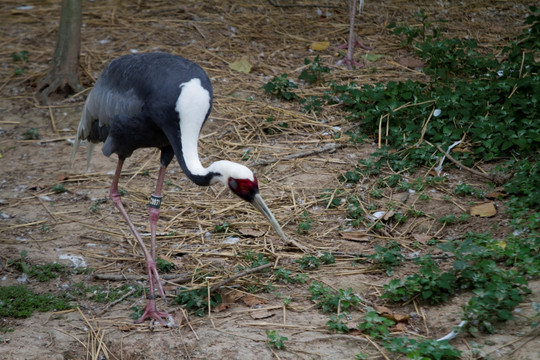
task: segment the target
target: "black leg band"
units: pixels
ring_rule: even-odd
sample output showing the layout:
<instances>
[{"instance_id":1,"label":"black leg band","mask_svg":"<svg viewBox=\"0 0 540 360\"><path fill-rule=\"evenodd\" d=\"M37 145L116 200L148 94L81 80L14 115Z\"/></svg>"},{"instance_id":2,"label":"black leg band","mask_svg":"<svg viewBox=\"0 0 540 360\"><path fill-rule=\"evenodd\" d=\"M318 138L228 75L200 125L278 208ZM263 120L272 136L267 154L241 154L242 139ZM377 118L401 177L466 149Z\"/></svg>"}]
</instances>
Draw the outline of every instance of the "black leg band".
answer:
<instances>
[{"instance_id":1,"label":"black leg band","mask_svg":"<svg viewBox=\"0 0 540 360\"><path fill-rule=\"evenodd\" d=\"M161 204L162 197L161 196L157 196L152 194L149 201L149 206L153 208L159 209Z\"/></svg>"}]
</instances>

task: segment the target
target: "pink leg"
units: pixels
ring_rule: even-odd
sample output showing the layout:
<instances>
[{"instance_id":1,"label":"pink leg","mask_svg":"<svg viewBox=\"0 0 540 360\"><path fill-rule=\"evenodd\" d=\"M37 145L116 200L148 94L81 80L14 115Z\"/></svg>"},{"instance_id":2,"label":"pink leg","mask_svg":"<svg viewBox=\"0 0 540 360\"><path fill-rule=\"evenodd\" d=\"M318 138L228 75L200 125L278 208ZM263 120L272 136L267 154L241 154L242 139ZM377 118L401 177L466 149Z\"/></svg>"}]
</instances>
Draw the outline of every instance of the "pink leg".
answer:
<instances>
[{"instance_id":1,"label":"pink leg","mask_svg":"<svg viewBox=\"0 0 540 360\"><path fill-rule=\"evenodd\" d=\"M154 260L156 259L155 250L156 226L159 219L160 211L160 207L162 195L162 188L166 171L166 167L161 166L158 174L158 178L154 195L151 196L149 208L149 212L151 224L151 238L152 256Z\"/></svg>"},{"instance_id":2,"label":"pink leg","mask_svg":"<svg viewBox=\"0 0 540 360\"><path fill-rule=\"evenodd\" d=\"M360 42L357 37L354 31L354 26L356 11L356 4L357 0L349 0L350 22L349 39L347 44L341 45L337 47L342 49L347 48L347 53L344 59L339 61L337 65L347 65L348 69L352 69L353 66L362 67L363 65L353 60L354 52L354 47L357 46L365 50L372 50L372 48L368 47Z\"/></svg>"},{"instance_id":3,"label":"pink leg","mask_svg":"<svg viewBox=\"0 0 540 360\"><path fill-rule=\"evenodd\" d=\"M154 223L151 219L151 229L153 225L154 231L152 237L152 254L149 253L137 230L131 221L122 203L118 188L118 182L123 164L123 160L119 159L110 190L110 197L128 224L131 231L137 240L143 252L145 257L149 280L150 292L148 296L149 300L142 317L137 320L138 324L147 318L151 318L163 324L164 324L163 318L168 317L168 313L159 312L156 310L155 301L155 292L154 281L158 288L162 297L166 301L165 295L159 276L156 265L155 256L155 224L157 221L157 217ZM160 184L158 179L158 185L160 194L163 180L162 178ZM157 215L159 218L159 209Z\"/></svg>"},{"instance_id":4,"label":"pink leg","mask_svg":"<svg viewBox=\"0 0 540 360\"><path fill-rule=\"evenodd\" d=\"M151 197L148 211L149 211L150 220L151 236L151 252L152 258L155 264L157 259L155 250L156 246L156 232L157 224L160 215L160 211L162 188L166 171L166 166L161 166L158 174L158 178L156 186L155 193ZM159 284L159 290L162 297L165 302L166 302L165 294L158 277L156 280ZM156 272L157 275L157 269Z\"/></svg>"}]
</instances>

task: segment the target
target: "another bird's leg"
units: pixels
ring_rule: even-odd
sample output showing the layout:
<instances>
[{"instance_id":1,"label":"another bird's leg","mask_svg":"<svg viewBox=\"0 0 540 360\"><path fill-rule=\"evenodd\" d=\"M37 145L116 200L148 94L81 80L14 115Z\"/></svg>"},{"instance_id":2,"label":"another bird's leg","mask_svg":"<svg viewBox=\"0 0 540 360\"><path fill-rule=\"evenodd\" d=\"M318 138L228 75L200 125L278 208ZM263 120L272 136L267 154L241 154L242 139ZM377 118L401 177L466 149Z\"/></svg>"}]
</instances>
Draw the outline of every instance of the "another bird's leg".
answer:
<instances>
[{"instance_id":1,"label":"another bird's leg","mask_svg":"<svg viewBox=\"0 0 540 360\"><path fill-rule=\"evenodd\" d=\"M347 48L347 53L344 59L338 63L347 65L348 69L352 69L353 65L359 67L363 65L353 60L355 45L365 50L371 50L373 49L363 44L359 41L357 36L354 30L354 26L356 13L356 6L357 2L362 0L349 0L350 23L349 36L348 43L337 47L342 49ZM360 9L361 12L361 6Z\"/></svg>"},{"instance_id":2,"label":"another bird's leg","mask_svg":"<svg viewBox=\"0 0 540 360\"><path fill-rule=\"evenodd\" d=\"M160 214L160 208L162 196L162 188L166 171L166 167L162 165L160 168L158 175L158 178L155 191L153 195L151 195L149 206L150 223L151 235L151 252L154 263L157 263L155 247L156 249L156 229ZM156 269L155 276L158 284L158 288L163 299L166 302L165 294L158 274Z\"/></svg>"},{"instance_id":3,"label":"another bird's leg","mask_svg":"<svg viewBox=\"0 0 540 360\"><path fill-rule=\"evenodd\" d=\"M356 13L356 4L357 0L349 0L350 22L349 37L348 44L348 48L346 57L347 63L348 68L351 69L354 62L353 58L355 42L356 38L354 30L354 24Z\"/></svg>"},{"instance_id":4,"label":"another bird's leg","mask_svg":"<svg viewBox=\"0 0 540 360\"><path fill-rule=\"evenodd\" d=\"M137 321L139 323L147 318L151 318L163 324L165 324L162 318L168 317L169 314L156 311L155 301L154 278L155 277L163 297L165 300L165 297L157 270L155 260L148 251L138 232L129 217L122 203L118 188L118 184L124 159L119 158L116 170L114 175L112 184L110 190L110 197L126 221L142 250L145 257L149 279L149 293L148 298L149 300L145 308L144 313Z\"/></svg>"}]
</instances>

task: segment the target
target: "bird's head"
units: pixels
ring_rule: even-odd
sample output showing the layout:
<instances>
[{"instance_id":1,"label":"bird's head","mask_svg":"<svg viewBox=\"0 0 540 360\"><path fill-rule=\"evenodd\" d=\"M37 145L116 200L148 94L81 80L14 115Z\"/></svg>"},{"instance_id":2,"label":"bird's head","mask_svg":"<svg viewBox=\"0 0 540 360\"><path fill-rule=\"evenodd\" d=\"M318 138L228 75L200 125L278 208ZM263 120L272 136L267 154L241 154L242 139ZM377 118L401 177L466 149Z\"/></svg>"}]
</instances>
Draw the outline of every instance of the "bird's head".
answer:
<instances>
[{"instance_id":1,"label":"bird's head","mask_svg":"<svg viewBox=\"0 0 540 360\"><path fill-rule=\"evenodd\" d=\"M251 203L256 195L259 194L258 183L256 177L253 175L252 179L248 178L237 178L229 177L227 180L227 185L232 192L237 195L241 198Z\"/></svg>"},{"instance_id":2,"label":"bird's head","mask_svg":"<svg viewBox=\"0 0 540 360\"><path fill-rule=\"evenodd\" d=\"M219 161L211 164L211 171L216 174L212 182L221 182L231 190L235 194L244 200L250 203L265 216L277 233L286 241L288 241L279 224L259 193L258 182L256 177L250 169L240 164L228 161Z\"/></svg>"},{"instance_id":3,"label":"bird's head","mask_svg":"<svg viewBox=\"0 0 540 360\"><path fill-rule=\"evenodd\" d=\"M250 169L243 165L229 161L223 160L212 163L208 172L213 174L211 184L219 182L226 186L234 193L246 201L251 202L254 196L259 192L257 179Z\"/></svg>"}]
</instances>

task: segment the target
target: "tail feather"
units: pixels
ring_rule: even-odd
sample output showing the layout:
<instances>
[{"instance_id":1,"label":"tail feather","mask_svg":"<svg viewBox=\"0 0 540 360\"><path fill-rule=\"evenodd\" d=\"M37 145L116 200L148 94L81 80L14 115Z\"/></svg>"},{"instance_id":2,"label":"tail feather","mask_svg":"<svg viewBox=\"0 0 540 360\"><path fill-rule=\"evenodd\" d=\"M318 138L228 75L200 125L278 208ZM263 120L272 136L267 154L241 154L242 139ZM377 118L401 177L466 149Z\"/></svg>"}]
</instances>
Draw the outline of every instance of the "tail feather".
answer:
<instances>
[{"instance_id":1,"label":"tail feather","mask_svg":"<svg viewBox=\"0 0 540 360\"><path fill-rule=\"evenodd\" d=\"M72 149L70 161L71 167L73 167L76 153L80 146L80 139L78 134L77 132L73 145L73 149Z\"/></svg>"},{"instance_id":2,"label":"tail feather","mask_svg":"<svg viewBox=\"0 0 540 360\"><path fill-rule=\"evenodd\" d=\"M89 141L86 141L86 149L87 167L86 165L87 170L89 169L91 160L96 143L93 143ZM73 167L75 159L75 156L80 146L81 142L81 140L78 134L77 135L73 144L73 148L72 150L70 162L71 162L71 166Z\"/></svg>"},{"instance_id":3,"label":"tail feather","mask_svg":"<svg viewBox=\"0 0 540 360\"><path fill-rule=\"evenodd\" d=\"M91 91L84 106L81 114L81 118L73 145L71 156L71 166L73 166L75 158L76 153L78 150L82 141L87 140L87 139L90 134L91 125L89 121L90 118L88 106L90 101L91 102L93 91ZM94 149L96 144L90 141L86 141L87 169L89 169L90 163Z\"/></svg>"},{"instance_id":4,"label":"tail feather","mask_svg":"<svg viewBox=\"0 0 540 360\"><path fill-rule=\"evenodd\" d=\"M86 154L87 156L87 170L89 169L91 160L93 153L93 151L96 145L96 143L91 142L87 142Z\"/></svg>"}]
</instances>

